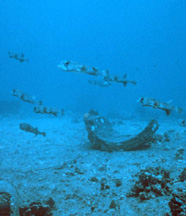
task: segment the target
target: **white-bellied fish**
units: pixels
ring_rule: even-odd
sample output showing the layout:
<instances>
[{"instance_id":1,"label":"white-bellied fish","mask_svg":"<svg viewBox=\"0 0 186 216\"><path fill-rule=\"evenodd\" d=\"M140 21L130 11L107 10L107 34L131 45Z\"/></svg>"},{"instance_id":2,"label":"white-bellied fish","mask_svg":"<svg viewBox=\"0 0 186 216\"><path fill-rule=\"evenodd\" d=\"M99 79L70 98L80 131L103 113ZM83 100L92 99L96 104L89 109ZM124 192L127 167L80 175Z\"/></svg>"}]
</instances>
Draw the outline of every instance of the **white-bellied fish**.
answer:
<instances>
[{"instance_id":1,"label":"white-bellied fish","mask_svg":"<svg viewBox=\"0 0 186 216\"><path fill-rule=\"evenodd\" d=\"M146 106L151 107L155 109L160 109L166 112L167 116L168 115L173 111L177 111L176 112L180 113L182 112L182 108L173 106L172 103L172 101L166 102L161 102L156 99L147 97L142 97L138 99L137 102L139 102L143 105L141 106Z\"/></svg>"},{"instance_id":2,"label":"white-bellied fish","mask_svg":"<svg viewBox=\"0 0 186 216\"><path fill-rule=\"evenodd\" d=\"M54 107L54 108L42 106L36 106L38 107L34 107L34 111L35 113L46 114L51 114L55 116L57 116L61 114L63 117L64 113L64 109L58 109Z\"/></svg>"},{"instance_id":3,"label":"white-bellied fish","mask_svg":"<svg viewBox=\"0 0 186 216\"><path fill-rule=\"evenodd\" d=\"M13 89L12 94L13 96L17 97L23 101L26 102L33 104L35 104L42 105L42 101L37 101L35 98L35 96L29 96L28 94L24 93L19 90L15 89Z\"/></svg>"},{"instance_id":4,"label":"white-bellied fish","mask_svg":"<svg viewBox=\"0 0 186 216\"><path fill-rule=\"evenodd\" d=\"M91 67L84 64L80 64L76 62L68 60L64 60L66 61L61 61L60 63L57 67L63 70L63 71L70 72L75 72L87 74L97 76L101 75L101 77L106 70L99 70L99 69L95 67Z\"/></svg>"}]
</instances>

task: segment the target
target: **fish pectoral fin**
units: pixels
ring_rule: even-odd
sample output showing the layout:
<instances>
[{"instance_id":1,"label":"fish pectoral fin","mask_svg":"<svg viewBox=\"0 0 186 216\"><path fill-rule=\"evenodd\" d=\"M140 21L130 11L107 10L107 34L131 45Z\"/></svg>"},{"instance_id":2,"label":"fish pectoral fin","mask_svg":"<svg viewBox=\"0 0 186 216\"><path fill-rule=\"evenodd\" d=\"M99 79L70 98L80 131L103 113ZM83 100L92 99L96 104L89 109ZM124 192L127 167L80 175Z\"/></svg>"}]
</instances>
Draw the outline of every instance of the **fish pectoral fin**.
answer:
<instances>
[{"instance_id":1,"label":"fish pectoral fin","mask_svg":"<svg viewBox=\"0 0 186 216\"><path fill-rule=\"evenodd\" d=\"M172 104L173 100L172 102L172 99L168 101L167 104Z\"/></svg>"},{"instance_id":2,"label":"fish pectoral fin","mask_svg":"<svg viewBox=\"0 0 186 216\"><path fill-rule=\"evenodd\" d=\"M135 85L137 85L137 82L133 80L130 82Z\"/></svg>"}]
</instances>

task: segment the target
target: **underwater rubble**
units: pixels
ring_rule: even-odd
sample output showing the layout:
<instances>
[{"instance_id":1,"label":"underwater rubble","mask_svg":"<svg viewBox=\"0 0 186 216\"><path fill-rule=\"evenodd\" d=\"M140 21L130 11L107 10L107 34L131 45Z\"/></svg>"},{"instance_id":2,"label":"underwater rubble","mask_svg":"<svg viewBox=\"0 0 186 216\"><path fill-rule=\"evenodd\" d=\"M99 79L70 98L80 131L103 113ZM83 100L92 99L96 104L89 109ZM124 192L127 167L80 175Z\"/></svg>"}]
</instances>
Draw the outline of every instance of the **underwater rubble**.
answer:
<instances>
[{"instance_id":1,"label":"underwater rubble","mask_svg":"<svg viewBox=\"0 0 186 216\"><path fill-rule=\"evenodd\" d=\"M178 183L176 188L175 189L172 194L171 201L170 199L169 206L171 211L171 215L174 216L185 216L186 214L186 182L185 182L181 184Z\"/></svg>"},{"instance_id":2,"label":"underwater rubble","mask_svg":"<svg viewBox=\"0 0 186 216\"><path fill-rule=\"evenodd\" d=\"M8 182L3 180L0 180L0 216L53 216L52 211L55 207L55 203L53 199L51 197L46 200L47 201L37 202L32 202L29 204L25 205L20 205L19 200L18 191L17 193L17 188Z\"/></svg>"},{"instance_id":3,"label":"underwater rubble","mask_svg":"<svg viewBox=\"0 0 186 216\"><path fill-rule=\"evenodd\" d=\"M48 199L48 200L42 203L40 202L33 202L28 205L20 207L19 210L19 212L20 216L53 216L52 211L54 208L55 203L53 199L51 198Z\"/></svg>"},{"instance_id":4,"label":"underwater rubble","mask_svg":"<svg viewBox=\"0 0 186 216\"><path fill-rule=\"evenodd\" d=\"M3 216L17 216L19 215L18 200L19 199L18 196L17 190L13 185L6 181L2 180L0 180L0 215Z\"/></svg>"},{"instance_id":5,"label":"underwater rubble","mask_svg":"<svg viewBox=\"0 0 186 216\"><path fill-rule=\"evenodd\" d=\"M1 191L0 196L0 215L3 216L10 216L12 213L10 206L11 204L10 205L11 201L11 195L8 193L4 193L6 192L2 193Z\"/></svg>"},{"instance_id":6,"label":"underwater rubble","mask_svg":"<svg viewBox=\"0 0 186 216\"><path fill-rule=\"evenodd\" d=\"M179 176L179 181L182 182L186 181L186 169L185 167Z\"/></svg>"},{"instance_id":7,"label":"underwater rubble","mask_svg":"<svg viewBox=\"0 0 186 216\"><path fill-rule=\"evenodd\" d=\"M130 139L126 140L126 137L114 130L110 121L104 117L101 117L98 112L91 110L90 112L85 114L84 116L84 120L86 128L88 134L88 138L91 144L92 148L99 150L112 152L113 151L118 151L122 150L125 151L140 150L148 148L151 146L151 142L154 141L154 135L158 129L159 125L158 125L157 121L154 120L150 121L143 131L134 137Z\"/></svg>"},{"instance_id":8,"label":"underwater rubble","mask_svg":"<svg viewBox=\"0 0 186 216\"><path fill-rule=\"evenodd\" d=\"M170 176L171 172L164 169L165 168L159 167L149 167L147 168L142 170L135 176L138 176L138 180L135 183L130 190L127 195L128 198L133 197L140 198L138 199L142 202L159 197L166 196L168 201L167 203L170 209L170 212L168 212L164 215L171 216L185 216L186 214L186 167L182 172L178 177L179 178L171 178Z\"/></svg>"},{"instance_id":9,"label":"underwater rubble","mask_svg":"<svg viewBox=\"0 0 186 216\"><path fill-rule=\"evenodd\" d=\"M171 183L170 172L167 171L159 167L153 168L151 167L144 170L141 170L138 176L139 180L137 180L135 184L131 190L128 194L128 197L139 197L140 201L142 201L157 197L158 196L170 195L171 193Z\"/></svg>"}]
</instances>

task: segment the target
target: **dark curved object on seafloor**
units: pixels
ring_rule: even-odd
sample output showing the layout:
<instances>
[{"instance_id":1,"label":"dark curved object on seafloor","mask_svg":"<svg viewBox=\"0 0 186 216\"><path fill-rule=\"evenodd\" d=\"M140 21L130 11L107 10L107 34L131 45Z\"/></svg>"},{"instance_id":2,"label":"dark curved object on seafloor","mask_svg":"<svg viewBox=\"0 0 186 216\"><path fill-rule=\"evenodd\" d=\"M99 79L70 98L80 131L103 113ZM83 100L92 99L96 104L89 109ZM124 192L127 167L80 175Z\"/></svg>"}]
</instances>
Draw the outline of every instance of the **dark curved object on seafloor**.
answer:
<instances>
[{"instance_id":1,"label":"dark curved object on seafloor","mask_svg":"<svg viewBox=\"0 0 186 216\"><path fill-rule=\"evenodd\" d=\"M14 186L8 182L0 179L0 216L19 216L18 196L18 193L15 187L16 186Z\"/></svg>"},{"instance_id":2,"label":"dark curved object on seafloor","mask_svg":"<svg viewBox=\"0 0 186 216\"><path fill-rule=\"evenodd\" d=\"M154 139L154 135L157 130L158 130L159 126L159 125L156 120L151 120L144 130L143 130L138 134L132 138L126 140L126 136L123 135L114 130L110 121L103 117L100 117L98 113L94 111L90 111L90 112L85 114L84 116L84 120L88 134L88 138L92 146L92 148L99 150L112 152L113 151L118 151L122 150L125 151L142 150L150 147L151 143Z\"/></svg>"}]
</instances>

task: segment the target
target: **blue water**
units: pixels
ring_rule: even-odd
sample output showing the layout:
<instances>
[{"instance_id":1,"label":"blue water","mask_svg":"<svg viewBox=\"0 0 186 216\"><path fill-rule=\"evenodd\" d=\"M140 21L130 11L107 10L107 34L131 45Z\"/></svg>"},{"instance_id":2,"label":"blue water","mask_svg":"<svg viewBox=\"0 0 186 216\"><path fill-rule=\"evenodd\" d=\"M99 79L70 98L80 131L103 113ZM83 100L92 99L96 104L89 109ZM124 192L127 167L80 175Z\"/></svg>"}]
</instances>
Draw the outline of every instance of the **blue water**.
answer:
<instances>
[{"instance_id":1,"label":"blue water","mask_svg":"<svg viewBox=\"0 0 186 216\"><path fill-rule=\"evenodd\" d=\"M104 210L109 210L113 199L121 204L121 209L128 211L128 205L141 213L132 215L158 215L168 212L168 200L165 196L159 200L152 199L144 205L136 199L130 200L125 196L133 183L137 172L149 166L161 166L171 170L174 181L170 184L179 183L178 177L185 166L185 135L184 120L181 125L178 119L186 119L186 0L37 0L0 0L0 131L0 192L10 193L8 182L16 187L21 206L27 202L34 202L52 197L55 201L56 207L54 216L71 215L92 215L82 213L95 211L95 215L110 215ZM83 114L93 109L103 116L119 118L111 122L124 134L126 139L141 131L147 125L148 121L140 121L155 118L160 126L151 148L142 151L120 152L104 152L92 150L83 121ZM128 84L125 88L121 83L114 83L109 87L103 88L89 84L88 80L93 78L89 75L62 71L57 66L63 60L70 60L102 69L108 69L111 74L118 76L128 75L129 80L135 80L137 85ZM33 106L12 96L12 89L17 89L31 96L35 95L38 100L42 100L44 106L63 108L67 114L62 118L50 117L33 112ZM164 102L172 100L174 106L182 107L184 111L180 116L176 111L167 116L164 111L141 106L137 101L142 96L155 98ZM19 125L24 123L28 124L42 132L46 132L46 137L22 131ZM19 54L23 53L30 61L22 63L9 57L8 52ZM112 144L112 138L115 143L116 133L109 141L111 130L99 132ZM109 185L110 190L102 191L102 183ZM118 179L124 184L116 188L114 183ZM141 140L148 141L140 135L137 140L141 145ZM99 182L89 181L92 177L98 177ZM168 188L163 179L160 187ZM95 131L95 127L91 125L91 130ZM18 197L12 191L13 198ZM158 196L164 193L159 193L157 185ZM15 203L15 207L20 207Z\"/></svg>"},{"instance_id":2,"label":"blue water","mask_svg":"<svg viewBox=\"0 0 186 216\"><path fill-rule=\"evenodd\" d=\"M137 115L140 105L135 101L142 96L154 97L162 101L173 100L173 104L184 108L186 104L185 96L186 92L186 12L186 0L157 0L142 1L132 0L109 0L105 1L101 0L90 1L86 0L57 0L53 1L47 0L33 1L23 0L0 0L0 90L1 100L18 100L10 95L13 88L19 89L42 100L46 105L63 107L67 110L74 110L83 113L92 108L105 113L110 111L127 112ZM87 82L90 77L79 74L62 72L57 67L61 60L73 60L88 65L110 70L111 74L120 75L127 73L129 78L137 81L137 86L129 84L126 88L121 84L114 84L110 87L106 88L91 85ZM19 53L24 53L29 59L29 63L21 63L8 57L8 51Z\"/></svg>"}]
</instances>

